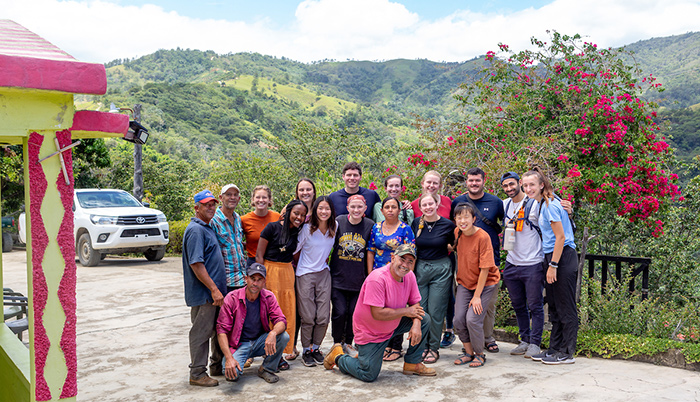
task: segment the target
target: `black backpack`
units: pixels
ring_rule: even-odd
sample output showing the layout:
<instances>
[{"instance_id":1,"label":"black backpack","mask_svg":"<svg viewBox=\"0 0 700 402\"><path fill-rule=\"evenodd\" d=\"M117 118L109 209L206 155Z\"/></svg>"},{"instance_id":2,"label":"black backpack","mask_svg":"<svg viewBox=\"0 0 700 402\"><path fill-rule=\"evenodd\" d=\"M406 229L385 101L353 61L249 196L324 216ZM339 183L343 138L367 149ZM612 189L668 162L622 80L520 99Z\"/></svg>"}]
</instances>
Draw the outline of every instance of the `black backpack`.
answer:
<instances>
[{"instance_id":1,"label":"black backpack","mask_svg":"<svg viewBox=\"0 0 700 402\"><path fill-rule=\"evenodd\" d=\"M530 213L535 200L525 197L524 203L521 207L521 209L524 209L524 218L509 218L507 215L512 201L513 200L509 199L505 209L505 218L517 224L520 221L524 221L530 228L535 230L538 234L541 240L542 236L541 230L538 225L532 222L529 218ZM541 213L541 207L540 210Z\"/></svg>"}]
</instances>

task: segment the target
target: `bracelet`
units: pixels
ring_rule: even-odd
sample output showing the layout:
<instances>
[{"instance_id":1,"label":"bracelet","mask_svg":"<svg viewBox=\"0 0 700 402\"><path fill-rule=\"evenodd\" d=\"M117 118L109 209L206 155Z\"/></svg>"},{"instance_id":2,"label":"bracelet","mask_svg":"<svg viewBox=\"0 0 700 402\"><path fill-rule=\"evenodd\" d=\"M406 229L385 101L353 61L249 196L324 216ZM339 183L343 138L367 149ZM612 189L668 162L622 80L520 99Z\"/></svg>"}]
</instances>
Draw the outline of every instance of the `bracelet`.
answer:
<instances>
[{"instance_id":1,"label":"bracelet","mask_svg":"<svg viewBox=\"0 0 700 402\"><path fill-rule=\"evenodd\" d=\"M554 268L557 269L558 267L558 262L551 262L550 261L549 266Z\"/></svg>"}]
</instances>

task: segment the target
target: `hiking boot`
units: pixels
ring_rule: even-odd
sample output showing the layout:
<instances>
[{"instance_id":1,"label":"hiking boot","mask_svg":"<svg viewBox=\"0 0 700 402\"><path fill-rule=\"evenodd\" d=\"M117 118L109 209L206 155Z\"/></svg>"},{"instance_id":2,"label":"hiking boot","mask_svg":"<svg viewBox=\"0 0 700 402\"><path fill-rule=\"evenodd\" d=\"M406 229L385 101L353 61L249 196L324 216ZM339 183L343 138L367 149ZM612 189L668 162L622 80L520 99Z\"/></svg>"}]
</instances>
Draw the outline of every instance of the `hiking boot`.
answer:
<instances>
[{"instance_id":1,"label":"hiking boot","mask_svg":"<svg viewBox=\"0 0 700 402\"><path fill-rule=\"evenodd\" d=\"M323 361L324 368L328 370L332 369L336 364L336 360L338 356L345 354L342 345L339 343L335 343L329 352L325 357Z\"/></svg>"},{"instance_id":2,"label":"hiking boot","mask_svg":"<svg viewBox=\"0 0 700 402\"><path fill-rule=\"evenodd\" d=\"M316 364L320 365L323 364L324 358L323 354L321 353L319 349L318 349L311 351L311 355Z\"/></svg>"},{"instance_id":3,"label":"hiking boot","mask_svg":"<svg viewBox=\"0 0 700 402\"><path fill-rule=\"evenodd\" d=\"M311 350L306 350L302 355L302 362L305 366L310 367L315 367L316 365L315 359L313 358Z\"/></svg>"},{"instance_id":4,"label":"hiking boot","mask_svg":"<svg viewBox=\"0 0 700 402\"><path fill-rule=\"evenodd\" d=\"M404 363L403 370L403 374L408 375L431 376L436 376L436 372L435 369L426 367L423 363L409 364L411 363Z\"/></svg>"},{"instance_id":5,"label":"hiking boot","mask_svg":"<svg viewBox=\"0 0 700 402\"><path fill-rule=\"evenodd\" d=\"M575 358L571 355L558 352L553 355L542 358L542 363L550 365L567 364L571 364L575 363Z\"/></svg>"},{"instance_id":6,"label":"hiking boot","mask_svg":"<svg viewBox=\"0 0 700 402\"><path fill-rule=\"evenodd\" d=\"M277 375L266 370L261 366L258 370L258 376L263 379L267 382L270 383L274 383L278 382L279 378Z\"/></svg>"},{"instance_id":7,"label":"hiking boot","mask_svg":"<svg viewBox=\"0 0 700 402\"><path fill-rule=\"evenodd\" d=\"M353 346L352 345L343 343L342 345L343 351L344 353L349 355L352 357L357 357L358 353L357 349Z\"/></svg>"},{"instance_id":8,"label":"hiking boot","mask_svg":"<svg viewBox=\"0 0 700 402\"><path fill-rule=\"evenodd\" d=\"M528 349L529 344L526 342L521 341L519 345L510 351L511 356L512 355L523 355Z\"/></svg>"},{"instance_id":9,"label":"hiking boot","mask_svg":"<svg viewBox=\"0 0 700 402\"><path fill-rule=\"evenodd\" d=\"M555 351L547 350L545 351L531 356L531 359L535 361L542 361L543 358L552 356L556 353Z\"/></svg>"},{"instance_id":10,"label":"hiking boot","mask_svg":"<svg viewBox=\"0 0 700 402\"><path fill-rule=\"evenodd\" d=\"M446 348L452 345L454 342L456 338L455 334L452 332L446 332L443 334L443 338L440 343L440 347L442 348Z\"/></svg>"},{"instance_id":11,"label":"hiking boot","mask_svg":"<svg viewBox=\"0 0 700 402\"><path fill-rule=\"evenodd\" d=\"M541 351L539 345L532 344L528 344L527 350L524 355L525 358L531 358L535 355L536 355L542 352Z\"/></svg>"},{"instance_id":12,"label":"hiking boot","mask_svg":"<svg viewBox=\"0 0 700 402\"><path fill-rule=\"evenodd\" d=\"M219 382L217 380L210 377L206 374L203 375L203 376L197 379L190 377L189 382L190 386L191 385L206 387L211 387L218 386Z\"/></svg>"}]
</instances>

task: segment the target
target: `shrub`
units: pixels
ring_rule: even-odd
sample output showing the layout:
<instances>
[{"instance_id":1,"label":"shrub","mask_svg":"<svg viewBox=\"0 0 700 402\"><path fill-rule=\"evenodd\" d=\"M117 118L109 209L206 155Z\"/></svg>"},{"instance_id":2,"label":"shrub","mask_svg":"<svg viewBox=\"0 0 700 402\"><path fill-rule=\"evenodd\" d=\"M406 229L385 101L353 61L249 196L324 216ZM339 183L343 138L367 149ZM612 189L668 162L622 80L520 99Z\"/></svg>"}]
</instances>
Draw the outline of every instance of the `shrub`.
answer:
<instances>
[{"instance_id":1,"label":"shrub","mask_svg":"<svg viewBox=\"0 0 700 402\"><path fill-rule=\"evenodd\" d=\"M173 221L169 222L169 242L166 249L166 253L181 254L182 252L182 246L184 231L191 220L182 220L180 221Z\"/></svg>"}]
</instances>

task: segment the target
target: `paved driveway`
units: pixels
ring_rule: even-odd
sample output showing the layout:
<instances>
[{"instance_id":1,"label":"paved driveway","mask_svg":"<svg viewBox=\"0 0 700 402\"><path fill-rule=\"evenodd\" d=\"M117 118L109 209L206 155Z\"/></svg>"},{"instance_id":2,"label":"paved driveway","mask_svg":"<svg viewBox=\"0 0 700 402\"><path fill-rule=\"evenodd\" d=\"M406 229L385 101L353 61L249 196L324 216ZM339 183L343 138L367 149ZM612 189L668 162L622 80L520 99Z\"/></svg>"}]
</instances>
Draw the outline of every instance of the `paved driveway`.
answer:
<instances>
[{"instance_id":1,"label":"paved driveway","mask_svg":"<svg viewBox=\"0 0 700 402\"><path fill-rule=\"evenodd\" d=\"M385 364L377 381L367 384L341 374L336 369L330 372L321 367L307 368L298 360L291 362L291 370L281 374L279 384L267 384L255 375L260 358L238 383L229 383L219 377L220 385L211 389L188 386L188 351L189 309L184 305L181 262L179 258L167 258L160 262L148 262L144 259L108 258L96 267L86 268L78 265L78 401L211 401L234 400L392 401L489 400L516 401L700 401L700 373L627 361L578 358L574 365L548 366L504 353L514 345L501 343L502 353L489 354L485 367L474 369L451 364L461 349L457 345L441 350L441 358L434 366L438 372L438 377L426 378L403 376L399 362ZM4 286L26 290L26 260L24 251L4 252ZM321 348L326 352L332 344L329 332Z\"/></svg>"}]
</instances>

